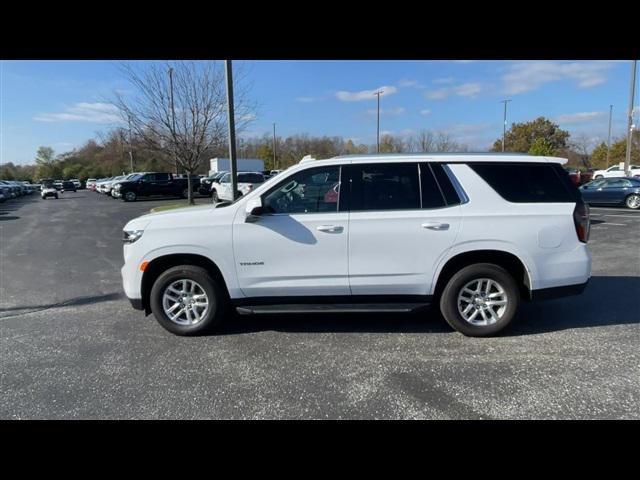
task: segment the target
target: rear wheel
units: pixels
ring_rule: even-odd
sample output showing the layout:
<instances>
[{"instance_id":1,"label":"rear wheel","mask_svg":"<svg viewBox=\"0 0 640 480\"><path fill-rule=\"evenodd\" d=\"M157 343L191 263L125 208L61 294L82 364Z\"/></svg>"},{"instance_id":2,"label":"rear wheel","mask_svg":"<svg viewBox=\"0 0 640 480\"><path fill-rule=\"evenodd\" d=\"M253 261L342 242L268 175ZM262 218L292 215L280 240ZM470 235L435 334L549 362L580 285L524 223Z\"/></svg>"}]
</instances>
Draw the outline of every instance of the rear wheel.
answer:
<instances>
[{"instance_id":1,"label":"rear wheel","mask_svg":"<svg viewBox=\"0 0 640 480\"><path fill-rule=\"evenodd\" d=\"M219 198L216 190L212 190L211 194L212 200L213 203L217 203L219 202Z\"/></svg>"},{"instance_id":2,"label":"rear wheel","mask_svg":"<svg viewBox=\"0 0 640 480\"><path fill-rule=\"evenodd\" d=\"M204 268L191 265L182 265L168 269L157 278L150 293L150 303L151 309L159 323L167 330L178 335L197 335L220 325L224 318L227 302L223 290Z\"/></svg>"},{"instance_id":3,"label":"rear wheel","mask_svg":"<svg viewBox=\"0 0 640 480\"><path fill-rule=\"evenodd\" d=\"M497 265L486 263L470 265L460 270L450 278L442 293L440 300L440 309L447 322L456 330L468 336L480 337L494 335L507 326L511 321L517 310L520 299L518 287L512 276L504 269Z\"/></svg>"},{"instance_id":4,"label":"rear wheel","mask_svg":"<svg viewBox=\"0 0 640 480\"><path fill-rule=\"evenodd\" d=\"M600 179L604 177L601 175L596 175L595 177L596 179Z\"/></svg>"},{"instance_id":5,"label":"rear wheel","mask_svg":"<svg viewBox=\"0 0 640 480\"><path fill-rule=\"evenodd\" d=\"M188 199L188 195L189 191L188 188L182 191L182 197L186 199L187 197Z\"/></svg>"},{"instance_id":6,"label":"rear wheel","mask_svg":"<svg viewBox=\"0 0 640 480\"><path fill-rule=\"evenodd\" d=\"M625 200L625 204L628 208L632 209L636 209L640 208L640 194L632 194L627 196Z\"/></svg>"}]
</instances>

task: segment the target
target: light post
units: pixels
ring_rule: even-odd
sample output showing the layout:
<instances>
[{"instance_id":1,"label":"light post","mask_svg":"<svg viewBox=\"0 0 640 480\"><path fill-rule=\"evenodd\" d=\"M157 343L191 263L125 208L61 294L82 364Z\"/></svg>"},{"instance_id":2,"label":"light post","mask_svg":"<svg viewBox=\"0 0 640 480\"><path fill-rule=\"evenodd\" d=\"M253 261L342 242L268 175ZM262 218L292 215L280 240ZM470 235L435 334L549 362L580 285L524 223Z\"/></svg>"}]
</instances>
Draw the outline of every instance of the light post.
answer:
<instances>
[{"instance_id":1,"label":"light post","mask_svg":"<svg viewBox=\"0 0 640 480\"><path fill-rule=\"evenodd\" d=\"M611 133L612 115L612 111L613 105L610 105L609 125L608 134L607 152L606 163L606 168L610 167L609 166L610 158Z\"/></svg>"},{"instance_id":2,"label":"light post","mask_svg":"<svg viewBox=\"0 0 640 480\"><path fill-rule=\"evenodd\" d=\"M232 197L234 201L237 197L237 166L236 153L235 132L234 109L233 90L232 67L232 60L225 60L227 99L228 122L229 140L230 170L232 193Z\"/></svg>"},{"instance_id":3,"label":"light post","mask_svg":"<svg viewBox=\"0 0 640 480\"><path fill-rule=\"evenodd\" d=\"M275 128L276 124L274 122L273 125L273 161L274 169L277 169L277 155L276 132Z\"/></svg>"},{"instance_id":4,"label":"light post","mask_svg":"<svg viewBox=\"0 0 640 480\"><path fill-rule=\"evenodd\" d=\"M179 172L176 151L175 141L177 137L176 133L175 120L174 97L173 90L173 69L171 66L168 71L169 75L170 87L170 97L172 117L173 136L174 142L174 146L173 150L174 156L175 170L176 176Z\"/></svg>"},{"instance_id":5,"label":"light post","mask_svg":"<svg viewBox=\"0 0 640 480\"><path fill-rule=\"evenodd\" d=\"M380 90L375 92L374 91L374 95L377 95L377 153L380 153L380 96L384 91L385 90Z\"/></svg>"},{"instance_id":6,"label":"light post","mask_svg":"<svg viewBox=\"0 0 640 480\"><path fill-rule=\"evenodd\" d=\"M503 129L502 148L502 152L505 152L505 145L506 129L507 119L506 121L507 115L507 103L511 101L512 100L504 100L499 103L504 103L504 108Z\"/></svg>"},{"instance_id":7,"label":"light post","mask_svg":"<svg viewBox=\"0 0 640 480\"><path fill-rule=\"evenodd\" d=\"M633 122L633 112L634 106L635 88L636 72L637 62L635 59L632 63L631 85L630 100L628 114L627 142L626 151L625 162L625 166L624 170L626 177L631 175L630 169L631 149L632 139L632 135L634 127Z\"/></svg>"}]
</instances>

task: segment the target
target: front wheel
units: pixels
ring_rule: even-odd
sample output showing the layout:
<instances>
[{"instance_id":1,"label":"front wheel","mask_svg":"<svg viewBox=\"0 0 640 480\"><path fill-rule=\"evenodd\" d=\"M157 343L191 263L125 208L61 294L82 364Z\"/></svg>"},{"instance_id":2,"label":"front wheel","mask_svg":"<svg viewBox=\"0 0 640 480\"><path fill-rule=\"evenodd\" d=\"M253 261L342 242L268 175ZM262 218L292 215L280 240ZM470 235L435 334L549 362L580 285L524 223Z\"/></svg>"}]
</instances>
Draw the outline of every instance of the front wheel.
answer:
<instances>
[{"instance_id":1,"label":"front wheel","mask_svg":"<svg viewBox=\"0 0 640 480\"><path fill-rule=\"evenodd\" d=\"M440 300L440 309L445 319L455 330L468 336L479 337L494 335L507 326L511 321L517 310L520 299L519 291L516 283L512 276L504 269L497 265L485 263L466 266L452 276L443 290Z\"/></svg>"},{"instance_id":2,"label":"front wheel","mask_svg":"<svg viewBox=\"0 0 640 480\"><path fill-rule=\"evenodd\" d=\"M189 192L188 188L182 191L182 198L186 199L188 198L188 194Z\"/></svg>"},{"instance_id":3,"label":"front wheel","mask_svg":"<svg viewBox=\"0 0 640 480\"><path fill-rule=\"evenodd\" d=\"M132 191L128 191L130 192L125 193L124 197L123 197L125 201L129 202L133 202L136 201L137 197L136 193Z\"/></svg>"},{"instance_id":4,"label":"front wheel","mask_svg":"<svg viewBox=\"0 0 640 480\"><path fill-rule=\"evenodd\" d=\"M632 209L636 209L640 208L640 194L632 194L628 196L627 196L625 200L625 203L628 208Z\"/></svg>"},{"instance_id":5,"label":"front wheel","mask_svg":"<svg viewBox=\"0 0 640 480\"><path fill-rule=\"evenodd\" d=\"M595 179L600 179L604 177L601 175L597 175L596 174Z\"/></svg>"},{"instance_id":6,"label":"front wheel","mask_svg":"<svg viewBox=\"0 0 640 480\"><path fill-rule=\"evenodd\" d=\"M200 334L217 326L223 321L226 308L226 298L222 289L204 268L192 265L181 265L168 269L158 277L152 288L150 296L150 304L152 312L162 327L175 334L187 336Z\"/></svg>"},{"instance_id":7,"label":"front wheel","mask_svg":"<svg viewBox=\"0 0 640 480\"><path fill-rule=\"evenodd\" d=\"M214 203L218 203L219 201L219 197L216 190L214 190L211 192L212 202Z\"/></svg>"}]
</instances>

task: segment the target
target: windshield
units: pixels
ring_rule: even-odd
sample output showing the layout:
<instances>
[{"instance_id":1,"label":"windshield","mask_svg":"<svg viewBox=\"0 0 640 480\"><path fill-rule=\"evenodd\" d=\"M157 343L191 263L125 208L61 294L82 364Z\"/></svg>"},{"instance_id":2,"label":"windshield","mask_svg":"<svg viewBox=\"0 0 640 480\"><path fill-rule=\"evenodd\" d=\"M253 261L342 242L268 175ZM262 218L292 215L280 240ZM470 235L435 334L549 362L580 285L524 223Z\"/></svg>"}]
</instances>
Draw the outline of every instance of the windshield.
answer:
<instances>
[{"instance_id":1,"label":"windshield","mask_svg":"<svg viewBox=\"0 0 640 480\"><path fill-rule=\"evenodd\" d=\"M141 178L142 176L142 174L138 173L136 174L132 174L126 177L125 180L130 181L135 181Z\"/></svg>"}]
</instances>

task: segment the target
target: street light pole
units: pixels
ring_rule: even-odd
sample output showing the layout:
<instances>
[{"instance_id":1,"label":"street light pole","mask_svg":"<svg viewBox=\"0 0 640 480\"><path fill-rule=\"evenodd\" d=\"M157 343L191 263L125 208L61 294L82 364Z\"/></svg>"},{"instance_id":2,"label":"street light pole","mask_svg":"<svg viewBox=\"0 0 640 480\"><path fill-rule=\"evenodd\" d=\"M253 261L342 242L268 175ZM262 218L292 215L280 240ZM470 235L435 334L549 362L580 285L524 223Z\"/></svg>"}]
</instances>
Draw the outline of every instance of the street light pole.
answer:
<instances>
[{"instance_id":1,"label":"street light pole","mask_svg":"<svg viewBox=\"0 0 640 480\"><path fill-rule=\"evenodd\" d=\"M380 96L383 92L383 90L379 90L374 93L374 95L377 95L377 153L380 153Z\"/></svg>"},{"instance_id":2,"label":"street light pole","mask_svg":"<svg viewBox=\"0 0 640 480\"><path fill-rule=\"evenodd\" d=\"M511 101L512 100L504 100L500 102L505 104L504 105L504 110L503 129L502 148L502 152L505 152L505 145L506 129L507 119L506 121L507 115L507 103Z\"/></svg>"},{"instance_id":3,"label":"street light pole","mask_svg":"<svg viewBox=\"0 0 640 480\"><path fill-rule=\"evenodd\" d=\"M613 105L610 105L609 125L608 132L607 154L606 161L606 165L605 169L609 167L610 157L611 135L612 115L612 111Z\"/></svg>"},{"instance_id":4,"label":"street light pole","mask_svg":"<svg viewBox=\"0 0 640 480\"><path fill-rule=\"evenodd\" d=\"M274 169L277 169L277 155L276 132L275 128L276 124L274 122L273 125L273 161Z\"/></svg>"},{"instance_id":5,"label":"street light pole","mask_svg":"<svg viewBox=\"0 0 640 480\"><path fill-rule=\"evenodd\" d=\"M232 193L232 197L234 201L237 197L237 166L236 151L235 132L234 109L233 90L232 67L232 60L225 60L226 79L227 101L228 120L229 142L230 170Z\"/></svg>"},{"instance_id":6,"label":"street light pole","mask_svg":"<svg viewBox=\"0 0 640 480\"><path fill-rule=\"evenodd\" d=\"M129 145L130 168L130 173L133 173L133 157L132 152L131 131L131 117L132 116L128 115L128 121Z\"/></svg>"},{"instance_id":7,"label":"street light pole","mask_svg":"<svg viewBox=\"0 0 640 480\"><path fill-rule=\"evenodd\" d=\"M173 150L174 156L175 171L176 175L179 173L177 160L176 151L175 141L177 137L175 123L174 95L173 94L173 78L172 80L173 73L173 69L171 66L168 71L169 75L170 85L170 97L172 116L172 126L173 130L174 146Z\"/></svg>"},{"instance_id":8,"label":"street light pole","mask_svg":"<svg viewBox=\"0 0 640 480\"><path fill-rule=\"evenodd\" d=\"M633 120L633 113L635 93L636 70L637 66L637 60L634 60L632 64L631 87L629 108L628 115L627 140L627 144L625 162L625 167L624 169L626 177L631 175L630 169L631 149L632 140Z\"/></svg>"}]
</instances>

